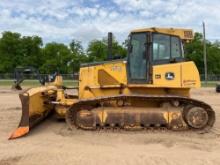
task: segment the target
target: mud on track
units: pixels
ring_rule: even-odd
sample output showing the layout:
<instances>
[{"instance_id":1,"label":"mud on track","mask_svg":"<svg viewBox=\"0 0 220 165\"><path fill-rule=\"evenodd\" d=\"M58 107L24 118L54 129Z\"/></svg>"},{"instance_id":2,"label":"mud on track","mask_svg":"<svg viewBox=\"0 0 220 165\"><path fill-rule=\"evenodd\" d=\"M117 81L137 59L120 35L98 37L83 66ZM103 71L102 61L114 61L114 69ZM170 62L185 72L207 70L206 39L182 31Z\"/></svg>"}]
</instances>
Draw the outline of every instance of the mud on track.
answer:
<instances>
[{"instance_id":1,"label":"mud on track","mask_svg":"<svg viewBox=\"0 0 220 165\"><path fill-rule=\"evenodd\" d=\"M185 164L208 165L216 165L220 164L220 94L215 93L214 88L205 88L198 90L192 90L192 98L200 99L210 104L216 112L216 122L214 127L210 133L204 134L199 134L192 132L151 131L125 132L127 131L84 131L80 130L70 131L64 122L56 120L53 116L34 129L28 136L12 141L8 141L7 139L12 130L18 125L20 119L21 111L20 103L17 92L10 91L10 89L6 89L0 88L0 165L21 165L25 164L30 165L34 164L39 165L46 165L51 164L55 165L66 164L73 164L80 165L89 164L93 165L110 164L125 165L123 164L136 165L140 164L157 165L159 164L164 165L168 164L175 165Z\"/></svg>"}]
</instances>

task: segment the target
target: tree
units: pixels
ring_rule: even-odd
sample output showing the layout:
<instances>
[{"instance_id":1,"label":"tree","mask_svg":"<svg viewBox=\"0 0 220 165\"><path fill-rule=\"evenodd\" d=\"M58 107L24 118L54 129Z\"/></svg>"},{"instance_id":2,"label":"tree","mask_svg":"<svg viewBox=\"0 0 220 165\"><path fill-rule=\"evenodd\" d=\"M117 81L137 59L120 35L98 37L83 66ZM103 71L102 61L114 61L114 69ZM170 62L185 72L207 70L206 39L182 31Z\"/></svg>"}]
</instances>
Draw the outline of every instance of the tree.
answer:
<instances>
[{"instance_id":1,"label":"tree","mask_svg":"<svg viewBox=\"0 0 220 165\"><path fill-rule=\"evenodd\" d=\"M69 72L78 72L80 67L80 64L83 63L88 62L88 58L85 54L83 48L81 44L82 43L78 41L73 39L70 44L69 47L70 45L71 55L72 59L69 61L69 65L70 65L68 73Z\"/></svg>"},{"instance_id":2,"label":"tree","mask_svg":"<svg viewBox=\"0 0 220 165\"><path fill-rule=\"evenodd\" d=\"M199 70L200 74L204 74L204 70L203 51L203 38L201 33L195 33L195 36L192 42L186 44L185 46L186 58L191 61L194 61L197 66ZM206 41L207 45L207 55L208 73L211 74L220 74L220 48L218 42L215 42L214 44L208 41Z\"/></svg>"},{"instance_id":3,"label":"tree","mask_svg":"<svg viewBox=\"0 0 220 165\"><path fill-rule=\"evenodd\" d=\"M90 42L87 49L87 53L88 55L89 61L103 61L107 59L108 51L108 45L107 38L103 38L102 40L94 40ZM123 45L123 46L118 43L114 37L113 38L112 49L112 53L113 57L120 56L122 58L126 57L127 53L127 51L125 47L127 45Z\"/></svg>"},{"instance_id":4,"label":"tree","mask_svg":"<svg viewBox=\"0 0 220 165\"><path fill-rule=\"evenodd\" d=\"M7 31L2 33L2 37L0 39L0 73L12 73L15 67L22 66L32 66L38 69L43 73L51 73L56 71L60 71L62 73L68 73L79 72L80 64L90 62L102 61L107 60L108 48L107 41L107 37L100 40L94 40L88 43L88 47L86 53L82 46L81 42L73 39L68 46L61 43L52 42L47 44L44 47L41 37L35 36L21 36L21 34ZM185 44L185 52L187 60L194 61L198 68L200 73L204 73L203 50L203 38L201 33L196 33L193 41L189 43ZM220 74L220 42L216 41L213 43L207 41L207 52L208 74ZM128 40L121 44L120 45L113 36L112 53L113 57L120 55L121 59L122 58L126 57L127 53Z\"/></svg>"},{"instance_id":5,"label":"tree","mask_svg":"<svg viewBox=\"0 0 220 165\"><path fill-rule=\"evenodd\" d=\"M0 72L13 72L15 67L22 66L32 66L38 68L43 62L41 56L42 58L41 48L43 44L42 40L40 37L36 36L31 36L23 37L18 33L8 32L4 32L1 39L0 40L0 61L1 59L0 68Z\"/></svg>"},{"instance_id":6,"label":"tree","mask_svg":"<svg viewBox=\"0 0 220 165\"><path fill-rule=\"evenodd\" d=\"M94 40L90 42L88 46L87 53L89 60L90 61L92 62L97 61L101 61L106 60L107 56L107 46L105 42L101 40Z\"/></svg>"},{"instance_id":7,"label":"tree","mask_svg":"<svg viewBox=\"0 0 220 165\"><path fill-rule=\"evenodd\" d=\"M44 63L40 68L41 72L48 73L52 73L57 71L61 73L67 73L68 69L68 63L71 59L71 52L69 48L66 45L54 42L50 43L47 43L43 49L43 55Z\"/></svg>"},{"instance_id":8,"label":"tree","mask_svg":"<svg viewBox=\"0 0 220 165\"><path fill-rule=\"evenodd\" d=\"M33 37L28 36L27 37L23 37L21 42L22 46L22 65L31 66L36 67L34 68L39 68L43 63L42 49L43 43L41 38L37 36L31 36Z\"/></svg>"},{"instance_id":9,"label":"tree","mask_svg":"<svg viewBox=\"0 0 220 165\"><path fill-rule=\"evenodd\" d=\"M0 72L13 72L14 67L21 64L22 62L21 55L22 57L22 51L21 36L19 33L5 32L3 32L2 37L0 40L0 59L1 63L0 64Z\"/></svg>"}]
</instances>

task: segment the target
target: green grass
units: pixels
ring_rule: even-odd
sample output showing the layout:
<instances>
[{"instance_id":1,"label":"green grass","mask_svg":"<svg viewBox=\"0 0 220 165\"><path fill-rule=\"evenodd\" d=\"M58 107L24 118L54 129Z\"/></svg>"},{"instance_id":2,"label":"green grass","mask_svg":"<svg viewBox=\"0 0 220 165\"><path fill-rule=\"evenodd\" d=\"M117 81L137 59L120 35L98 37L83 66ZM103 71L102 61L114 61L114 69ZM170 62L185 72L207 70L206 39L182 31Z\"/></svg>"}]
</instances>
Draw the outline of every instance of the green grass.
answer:
<instances>
[{"instance_id":1,"label":"green grass","mask_svg":"<svg viewBox=\"0 0 220 165\"><path fill-rule=\"evenodd\" d=\"M26 87L31 87L40 86L40 84L38 80L26 80L20 85ZM64 80L64 86L71 87L79 86L78 85L78 81L74 80ZM207 83L203 82L202 82L201 86L202 84L202 87L215 87L217 83L220 83L217 81L208 81ZM13 80L0 80L0 86L12 86L13 82Z\"/></svg>"},{"instance_id":2,"label":"green grass","mask_svg":"<svg viewBox=\"0 0 220 165\"><path fill-rule=\"evenodd\" d=\"M201 84L202 87L216 87L216 84L220 82L217 81L207 81L207 83L203 82Z\"/></svg>"},{"instance_id":3,"label":"green grass","mask_svg":"<svg viewBox=\"0 0 220 165\"><path fill-rule=\"evenodd\" d=\"M40 86L41 85L38 80L26 80L22 82L21 86L30 87ZM64 85L64 86L73 87L78 86L78 81L74 80L65 80L63 81ZM13 80L0 80L0 86L12 86L14 84Z\"/></svg>"}]
</instances>

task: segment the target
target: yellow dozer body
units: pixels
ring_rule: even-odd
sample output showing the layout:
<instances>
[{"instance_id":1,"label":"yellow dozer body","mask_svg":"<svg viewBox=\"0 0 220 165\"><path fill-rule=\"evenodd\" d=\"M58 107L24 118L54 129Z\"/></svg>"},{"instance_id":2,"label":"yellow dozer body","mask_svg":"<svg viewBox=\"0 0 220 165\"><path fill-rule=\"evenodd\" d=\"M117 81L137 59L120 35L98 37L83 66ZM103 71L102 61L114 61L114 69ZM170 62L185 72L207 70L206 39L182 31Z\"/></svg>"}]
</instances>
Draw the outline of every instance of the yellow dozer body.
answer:
<instances>
[{"instance_id":1,"label":"yellow dozer body","mask_svg":"<svg viewBox=\"0 0 220 165\"><path fill-rule=\"evenodd\" d=\"M193 31L189 29L157 28L147 28L135 30L130 33L130 39L128 49L128 55L127 59L114 60L80 65L78 95L72 95L66 94L62 84L62 77L58 75L54 81L43 86L30 89L20 94L20 98L22 103L22 117L18 128L14 131L10 137L12 139L23 136L29 132L31 128L47 116L51 112L55 112L59 118L65 118L67 123L70 128L80 128L90 130L109 128L117 128L131 130L154 128L164 128L174 130L183 130L190 129L207 131L212 127L215 121L215 113L209 105L201 101L190 98L190 89L200 87L200 79L198 70L193 62L184 60L183 44L193 39Z\"/></svg>"}]
</instances>

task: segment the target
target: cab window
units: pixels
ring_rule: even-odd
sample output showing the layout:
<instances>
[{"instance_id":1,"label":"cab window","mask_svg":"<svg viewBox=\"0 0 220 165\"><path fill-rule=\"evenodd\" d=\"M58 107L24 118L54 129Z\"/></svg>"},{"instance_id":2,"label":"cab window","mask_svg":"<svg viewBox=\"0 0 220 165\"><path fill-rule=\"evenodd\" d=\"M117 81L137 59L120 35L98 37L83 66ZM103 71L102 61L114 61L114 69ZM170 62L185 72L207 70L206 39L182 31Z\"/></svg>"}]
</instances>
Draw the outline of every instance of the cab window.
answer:
<instances>
[{"instance_id":1,"label":"cab window","mask_svg":"<svg viewBox=\"0 0 220 165\"><path fill-rule=\"evenodd\" d=\"M154 34L153 37L153 60L161 60L170 59L170 37L165 35L158 34Z\"/></svg>"},{"instance_id":2,"label":"cab window","mask_svg":"<svg viewBox=\"0 0 220 165\"><path fill-rule=\"evenodd\" d=\"M147 68L146 59L146 34L144 33L135 33L137 34L132 34L131 41L132 50L129 55L129 59L130 73L130 78L133 80L141 80L146 79L146 72Z\"/></svg>"},{"instance_id":3,"label":"cab window","mask_svg":"<svg viewBox=\"0 0 220 165\"><path fill-rule=\"evenodd\" d=\"M181 50L180 41L178 37L171 37L171 57L173 58L177 58L181 57Z\"/></svg>"},{"instance_id":4,"label":"cab window","mask_svg":"<svg viewBox=\"0 0 220 165\"><path fill-rule=\"evenodd\" d=\"M156 61L160 61L169 60L175 58L181 58L182 56L181 50L180 39L178 37L174 36L167 35L161 34L153 34L153 60Z\"/></svg>"}]
</instances>

